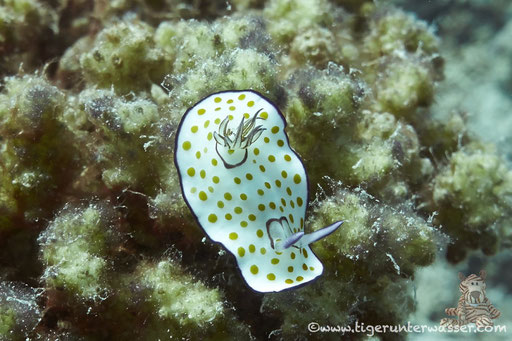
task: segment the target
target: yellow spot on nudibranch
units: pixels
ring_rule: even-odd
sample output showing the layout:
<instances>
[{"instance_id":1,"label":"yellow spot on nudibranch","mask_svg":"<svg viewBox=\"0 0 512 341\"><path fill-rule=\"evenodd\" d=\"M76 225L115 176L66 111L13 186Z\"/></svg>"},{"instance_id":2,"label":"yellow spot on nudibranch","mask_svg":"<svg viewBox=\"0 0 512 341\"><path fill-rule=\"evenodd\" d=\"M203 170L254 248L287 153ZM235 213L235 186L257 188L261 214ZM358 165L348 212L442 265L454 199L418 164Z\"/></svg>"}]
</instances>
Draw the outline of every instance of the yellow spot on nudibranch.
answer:
<instances>
[{"instance_id":1,"label":"yellow spot on nudibranch","mask_svg":"<svg viewBox=\"0 0 512 341\"><path fill-rule=\"evenodd\" d=\"M276 274L271 273L267 274L267 279L272 281L275 280L276 276L274 275Z\"/></svg>"},{"instance_id":2,"label":"yellow spot on nudibranch","mask_svg":"<svg viewBox=\"0 0 512 341\"><path fill-rule=\"evenodd\" d=\"M207 198L207 194L203 191L200 191L199 195L199 199L203 201L206 201L208 197Z\"/></svg>"},{"instance_id":3,"label":"yellow spot on nudibranch","mask_svg":"<svg viewBox=\"0 0 512 341\"><path fill-rule=\"evenodd\" d=\"M248 224L246 221L241 221L240 224L240 226L245 228L246 226L247 228Z\"/></svg>"},{"instance_id":4,"label":"yellow spot on nudibranch","mask_svg":"<svg viewBox=\"0 0 512 341\"><path fill-rule=\"evenodd\" d=\"M247 195L245 193L241 193L240 195L240 199L245 201L246 199L247 201Z\"/></svg>"},{"instance_id":5,"label":"yellow spot on nudibranch","mask_svg":"<svg viewBox=\"0 0 512 341\"><path fill-rule=\"evenodd\" d=\"M252 265L250 268L251 273L255 275L257 274L259 270L257 266L256 265Z\"/></svg>"},{"instance_id":6,"label":"yellow spot on nudibranch","mask_svg":"<svg viewBox=\"0 0 512 341\"><path fill-rule=\"evenodd\" d=\"M288 272L291 272L289 273L293 272L294 269L293 266L288 266Z\"/></svg>"},{"instance_id":7,"label":"yellow spot on nudibranch","mask_svg":"<svg viewBox=\"0 0 512 341\"><path fill-rule=\"evenodd\" d=\"M187 174L192 177L195 175L195 169L192 167L191 167L187 170Z\"/></svg>"},{"instance_id":8,"label":"yellow spot on nudibranch","mask_svg":"<svg viewBox=\"0 0 512 341\"><path fill-rule=\"evenodd\" d=\"M275 126L271 128L271 132L274 134L278 133L279 131L279 127L277 126Z\"/></svg>"},{"instance_id":9,"label":"yellow spot on nudibranch","mask_svg":"<svg viewBox=\"0 0 512 341\"><path fill-rule=\"evenodd\" d=\"M293 179L295 183L295 184L299 184L301 181L301 176L299 174L295 174Z\"/></svg>"},{"instance_id":10,"label":"yellow spot on nudibranch","mask_svg":"<svg viewBox=\"0 0 512 341\"><path fill-rule=\"evenodd\" d=\"M287 279L286 278L285 283L289 284L293 284L293 280L289 279Z\"/></svg>"},{"instance_id":11,"label":"yellow spot on nudibranch","mask_svg":"<svg viewBox=\"0 0 512 341\"><path fill-rule=\"evenodd\" d=\"M301 276L297 276L296 279L297 282L299 282L303 280L304 278Z\"/></svg>"},{"instance_id":12,"label":"yellow spot on nudibranch","mask_svg":"<svg viewBox=\"0 0 512 341\"><path fill-rule=\"evenodd\" d=\"M279 259L277 258L272 258L271 261L271 263L275 265L279 263Z\"/></svg>"},{"instance_id":13,"label":"yellow spot on nudibranch","mask_svg":"<svg viewBox=\"0 0 512 341\"><path fill-rule=\"evenodd\" d=\"M303 201L301 197L297 197L296 201L299 207L301 207L303 205Z\"/></svg>"},{"instance_id":14,"label":"yellow spot on nudibranch","mask_svg":"<svg viewBox=\"0 0 512 341\"><path fill-rule=\"evenodd\" d=\"M254 245L252 244L250 244L249 247L249 252L254 253L256 249Z\"/></svg>"},{"instance_id":15,"label":"yellow spot on nudibranch","mask_svg":"<svg viewBox=\"0 0 512 341\"><path fill-rule=\"evenodd\" d=\"M198 126L192 126L191 128L191 132L194 133L196 133L198 130Z\"/></svg>"},{"instance_id":16,"label":"yellow spot on nudibranch","mask_svg":"<svg viewBox=\"0 0 512 341\"><path fill-rule=\"evenodd\" d=\"M227 220L231 220L232 219L232 215L228 213L226 214L225 215L225 219Z\"/></svg>"},{"instance_id":17,"label":"yellow spot on nudibranch","mask_svg":"<svg viewBox=\"0 0 512 341\"><path fill-rule=\"evenodd\" d=\"M286 154L284 156L285 161L289 161L287 162L291 161L291 159L290 155Z\"/></svg>"},{"instance_id":18,"label":"yellow spot on nudibranch","mask_svg":"<svg viewBox=\"0 0 512 341\"><path fill-rule=\"evenodd\" d=\"M230 200L232 199L232 195L228 192L227 191L224 195L224 198L229 201Z\"/></svg>"},{"instance_id":19,"label":"yellow spot on nudibranch","mask_svg":"<svg viewBox=\"0 0 512 341\"><path fill-rule=\"evenodd\" d=\"M243 210L242 209L242 208L238 206L234 208L234 212L237 214L241 214Z\"/></svg>"},{"instance_id":20,"label":"yellow spot on nudibranch","mask_svg":"<svg viewBox=\"0 0 512 341\"><path fill-rule=\"evenodd\" d=\"M246 97L245 94L241 94L238 98L240 100L246 99L244 98Z\"/></svg>"},{"instance_id":21,"label":"yellow spot on nudibranch","mask_svg":"<svg viewBox=\"0 0 512 341\"><path fill-rule=\"evenodd\" d=\"M217 205L219 208L223 208L224 207L224 203L222 201L218 201L217 204Z\"/></svg>"},{"instance_id":22,"label":"yellow spot on nudibranch","mask_svg":"<svg viewBox=\"0 0 512 341\"><path fill-rule=\"evenodd\" d=\"M256 235L260 238L262 238L264 234L262 230L260 229L258 229L256 234L258 234Z\"/></svg>"},{"instance_id":23,"label":"yellow spot on nudibranch","mask_svg":"<svg viewBox=\"0 0 512 341\"><path fill-rule=\"evenodd\" d=\"M217 216L214 214L210 214L208 217L208 221L212 223L215 223L217 220Z\"/></svg>"},{"instance_id":24,"label":"yellow spot on nudibranch","mask_svg":"<svg viewBox=\"0 0 512 341\"><path fill-rule=\"evenodd\" d=\"M254 101L249 101L248 103L247 101L247 106L250 107L252 107L254 105Z\"/></svg>"},{"instance_id":25,"label":"yellow spot on nudibranch","mask_svg":"<svg viewBox=\"0 0 512 341\"><path fill-rule=\"evenodd\" d=\"M256 216L253 214L251 214L248 216L249 220L254 221L256 220Z\"/></svg>"},{"instance_id":26,"label":"yellow spot on nudibranch","mask_svg":"<svg viewBox=\"0 0 512 341\"><path fill-rule=\"evenodd\" d=\"M238 234L235 232L233 232L229 234L229 238L232 240L236 240L238 238Z\"/></svg>"},{"instance_id":27,"label":"yellow spot on nudibranch","mask_svg":"<svg viewBox=\"0 0 512 341\"><path fill-rule=\"evenodd\" d=\"M275 156L273 155L269 155L268 158L269 161L271 162L275 162Z\"/></svg>"},{"instance_id":28,"label":"yellow spot on nudibranch","mask_svg":"<svg viewBox=\"0 0 512 341\"><path fill-rule=\"evenodd\" d=\"M238 250L238 254L241 258L242 257L245 255L245 249L243 247L239 247Z\"/></svg>"},{"instance_id":29,"label":"yellow spot on nudibranch","mask_svg":"<svg viewBox=\"0 0 512 341\"><path fill-rule=\"evenodd\" d=\"M206 111L205 109L199 109L198 112L199 115L203 115Z\"/></svg>"},{"instance_id":30,"label":"yellow spot on nudibranch","mask_svg":"<svg viewBox=\"0 0 512 341\"><path fill-rule=\"evenodd\" d=\"M182 148L185 150L189 150L191 147L191 142L189 141L185 141L184 143L183 141Z\"/></svg>"},{"instance_id":31,"label":"yellow spot on nudibranch","mask_svg":"<svg viewBox=\"0 0 512 341\"><path fill-rule=\"evenodd\" d=\"M215 103L217 103L221 102L222 99L220 97L216 97L214 100Z\"/></svg>"},{"instance_id":32,"label":"yellow spot on nudibranch","mask_svg":"<svg viewBox=\"0 0 512 341\"><path fill-rule=\"evenodd\" d=\"M264 211L265 209L265 205L264 204L260 204L259 203L258 208L260 211Z\"/></svg>"},{"instance_id":33,"label":"yellow spot on nudibranch","mask_svg":"<svg viewBox=\"0 0 512 341\"><path fill-rule=\"evenodd\" d=\"M268 113L266 112L262 112L260 115L261 118L266 120L268 117Z\"/></svg>"},{"instance_id":34,"label":"yellow spot on nudibranch","mask_svg":"<svg viewBox=\"0 0 512 341\"><path fill-rule=\"evenodd\" d=\"M212 180L215 184L218 184L220 180L218 176L214 176L213 175Z\"/></svg>"}]
</instances>

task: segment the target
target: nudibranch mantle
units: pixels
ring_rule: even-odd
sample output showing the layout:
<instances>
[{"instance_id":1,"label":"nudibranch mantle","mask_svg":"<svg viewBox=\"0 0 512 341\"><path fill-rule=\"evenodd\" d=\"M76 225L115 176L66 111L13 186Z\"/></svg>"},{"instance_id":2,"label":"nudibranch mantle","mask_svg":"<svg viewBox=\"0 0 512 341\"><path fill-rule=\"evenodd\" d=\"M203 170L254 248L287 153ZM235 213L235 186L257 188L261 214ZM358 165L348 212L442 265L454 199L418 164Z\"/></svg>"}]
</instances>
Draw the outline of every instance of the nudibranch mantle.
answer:
<instances>
[{"instance_id":1,"label":"nudibranch mantle","mask_svg":"<svg viewBox=\"0 0 512 341\"><path fill-rule=\"evenodd\" d=\"M250 287L259 292L276 292L306 283L321 275L324 267L311 250L309 244L333 232L343 223L338 222L311 234L304 234L305 215L308 202L308 181L304 166L296 153L290 148L288 138L285 132L285 119L276 106L262 95L252 90L216 92L201 100L185 113L178 128L175 149L175 163L178 170L183 196L198 222L212 240L221 243L235 256L242 275Z\"/></svg>"}]
</instances>

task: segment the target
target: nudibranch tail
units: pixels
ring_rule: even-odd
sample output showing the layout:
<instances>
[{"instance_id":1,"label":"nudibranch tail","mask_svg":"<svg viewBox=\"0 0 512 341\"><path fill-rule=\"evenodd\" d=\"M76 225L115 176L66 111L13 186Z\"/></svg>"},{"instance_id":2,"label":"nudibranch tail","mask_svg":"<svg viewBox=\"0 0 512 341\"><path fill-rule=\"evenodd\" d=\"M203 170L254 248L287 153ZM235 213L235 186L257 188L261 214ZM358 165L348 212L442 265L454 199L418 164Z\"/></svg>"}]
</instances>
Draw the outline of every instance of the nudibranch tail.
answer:
<instances>
[{"instance_id":1,"label":"nudibranch tail","mask_svg":"<svg viewBox=\"0 0 512 341\"><path fill-rule=\"evenodd\" d=\"M299 157L291 147L285 130L286 124L284 117L277 107L261 94L250 90L215 93L201 100L186 112L179 126L175 146L175 163L178 170L183 196L198 222L212 240L223 244L235 257L242 276L251 288L260 292L275 292L295 287L311 281L320 276L324 267L308 245L330 233L340 226L340 222L308 235L304 234L305 217L308 204L308 179L304 166Z\"/></svg>"},{"instance_id":2,"label":"nudibranch tail","mask_svg":"<svg viewBox=\"0 0 512 341\"><path fill-rule=\"evenodd\" d=\"M335 231L342 225L344 221L339 221L337 222L332 224L319 230L313 232L308 234L306 234L301 238L300 242L302 246L308 245L321 239L324 238L329 235Z\"/></svg>"}]
</instances>

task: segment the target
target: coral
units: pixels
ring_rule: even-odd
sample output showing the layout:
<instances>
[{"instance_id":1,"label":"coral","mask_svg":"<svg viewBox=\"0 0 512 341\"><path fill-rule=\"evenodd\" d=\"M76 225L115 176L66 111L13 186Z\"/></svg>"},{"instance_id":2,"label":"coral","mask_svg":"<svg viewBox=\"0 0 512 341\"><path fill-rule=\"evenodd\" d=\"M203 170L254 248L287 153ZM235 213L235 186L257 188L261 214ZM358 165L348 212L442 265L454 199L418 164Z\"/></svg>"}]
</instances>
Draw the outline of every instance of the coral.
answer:
<instances>
[{"instance_id":1,"label":"coral","mask_svg":"<svg viewBox=\"0 0 512 341\"><path fill-rule=\"evenodd\" d=\"M92 48L80 56L80 68L84 78L88 82L103 88L114 88L116 92L123 93L146 88L151 84L152 80L158 80L169 70L162 51L155 47L153 41L153 29L145 23L137 21L130 22L120 22L104 29L95 38Z\"/></svg>"},{"instance_id":2,"label":"coral","mask_svg":"<svg viewBox=\"0 0 512 341\"><path fill-rule=\"evenodd\" d=\"M55 37L58 30L58 16L55 10L44 3L32 0L5 0L0 5L0 75L17 72L19 68L34 69L46 53L44 45L51 42ZM33 44L36 40L39 44Z\"/></svg>"},{"instance_id":3,"label":"coral","mask_svg":"<svg viewBox=\"0 0 512 341\"><path fill-rule=\"evenodd\" d=\"M380 15L376 14L374 18L370 23L370 33L365 38L364 47L365 51L375 58L385 55L398 55L405 52L413 53L417 53L429 55L437 52L439 43L431 28L425 22L417 20L410 14L399 11L388 10L384 15Z\"/></svg>"},{"instance_id":4,"label":"coral","mask_svg":"<svg viewBox=\"0 0 512 341\"><path fill-rule=\"evenodd\" d=\"M41 258L46 267L44 278L48 287L55 288L62 288L66 291L87 300L97 300L106 294L108 289L105 284L105 278L108 264L105 258L108 234L112 234L110 227L108 207L103 207L104 204L99 203L81 207L65 207L61 213L50 223L48 227L38 240L41 246Z\"/></svg>"},{"instance_id":5,"label":"coral","mask_svg":"<svg viewBox=\"0 0 512 341\"><path fill-rule=\"evenodd\" d=\"M291 2L283 0L272 0L267 3L262 13L268 21L268 30L272 37L279 42L287 42L291 41L294 35L308 28L319 25L323 26L327 26L333 21L330 9L330 5L326 0L300 1Z\"/></svg>"},{"instance_id":6,"label":"coral","mask_svg":"<svg viewBox=\"0 0 512 341\"><path fill-rule=\"evenodd\" d=\"M153 304L157 306L157 311L160 318L167 319L173 319L177 321L178 325L187 325L192 324L198 327L204 327L206 323L222 318L223 312L222 302L220 299L220 293L216 290L209 290L198 282L194 282L189 278L177 279L184 274L171 262L161 261L154 267L143 264L141 264L141 284L149 288L154 292L150 295Z\"/></svg>"},{"instance_id":7,"label":"coral","mask_svg":"<svg viewBox=\"0 0 512 341\"><path fill-rule=\"evenodd\" d=\"M320 228L326 222L335 217L347 217L345 223L339 232L321 241L315 250L322 259L326 259L336 270L345 274L344 263L338 263L340 256L360 261L359 265L364 269L359 271L371 271L376 274L384 268L393 268L397 275L412 274L416 266L425 266L431 263L435 258L436 248L432 241L436 239L437 233L427 221L412 213L409 207L393 208L378 202L366 193L359 191L358 195L342 190L335 190L334 195L317 203L311 218L308 222L313 230ZM400 241L401 248L395 250L393 246L396 241Z\"/></svg>"},{"instance_id":8,"label":"coral","mask_svg":"<svg viewBox=\"0 0 512 341\"><path fill-rule=\"evenodd\" d=\"M74 148L60 148L69 142L71 137L68 130L59 122L58 117L62 112L66 104L64 95L57 87L53 86L44 78L36 75L32 76L27 75L22 77L9 77L4 79L5 83L0 98L0 164L1 183L0 192L0 211L2 215L0 226L2 230L15 228L16 224L11 222L23 220L37 223L41 219L49 217L53 209L59 205L59 193L65 188L76 170Z\"/></svg>"},{"instance_id":9,"label":"coral","mask_svg":"<svg viewBox=\"0 0 512 341\"><path fill-rule=\"evenodd\" d=\"M41 321L42 313L38 305L37 300L39 294L37 289L31 288L22 283L16 282L2 282L0 284L0 339L5 340L23 340L28 333Z\"/></svg>"},{"instance_id":10,"label":"coral","mask_svg":"<svg viewBox=\"0 0 512 341\"><path fill-rule=\"evenodd\" d=\"M404 323L423 300L414 297L416 273L436 260L462 264L473 249L500 258L512 244L510 231L512 174L505 159L511 150L504 142L498 149L486 144L469 128L477 122L465 110L481 111L485 124L506 132L508 118L503 114L503 127L487 118L508 112L510 77L507 12L511 5L503 0L491 3L459 1L421 6L423 19L439 14L439 32L452 34L444 41L425 21L385 2L344 0L286 1L282 0L190 1L49 1L11 0L0 2L0 316L0 338L45 340L52 339L270 339L340 338L339 334L308 334L306 325L313 319L321 324L352 325L357 321L367 324ZM289 142L303 161L308 177L308 202L304 229L307 234L340 219L346 221L339 230L311 247L324 263L323 275L306 286L274 294L255 293L244 283L234 257L204 235L182 197L178 173L174 163L174 146L179 123L188 108L215 91L255 89L276 104L286 119ZM474 18L489 16L480 27L465 8L483 9ZM364 339L366 335L353 334L352 339ZM426 308L418 307L418 313L429 314ZM492 76L492 85L481 80ZM449 265L437 262L433 269Z\"/></svg>"},{"instance_id":11,"label":"coral","mask_svg":"<svg viewBox=\"0 0 512 341\"><path fill-rule=\"evenodd\" d=\"M449 250L451 261L460 260L464 255L466 247L475 248L481 248L485 253L494 254L500 245L499 238L502 234L501 230L506 224L503 219L509 217L512 200L512 173L500 160L492 146L472 143L452 154L448 164L434 177L432 192L432 204L439 213L438 219L445 224L445 230L455 238ZM465 228L459 228L462 221Z\"/></svg>"}]
</instances>

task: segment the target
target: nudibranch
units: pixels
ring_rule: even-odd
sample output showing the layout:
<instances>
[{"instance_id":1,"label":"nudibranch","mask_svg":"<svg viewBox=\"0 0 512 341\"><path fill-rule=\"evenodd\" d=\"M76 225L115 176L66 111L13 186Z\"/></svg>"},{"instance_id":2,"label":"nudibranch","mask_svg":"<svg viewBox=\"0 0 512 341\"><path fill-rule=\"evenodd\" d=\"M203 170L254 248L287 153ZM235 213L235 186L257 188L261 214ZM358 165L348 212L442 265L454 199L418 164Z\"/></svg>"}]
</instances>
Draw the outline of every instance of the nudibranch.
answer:
<instances>
[{"instance_id":1,"label":"nudibranch","mask_svg":"<svg viewBox=\"0 0 512 341\"><path fill-rule=\"evenodd\" d=\"M223 244L235 257L243 277L250 287L259 292L276 292L306 283L321 275L324 267L311 250L309 244L332 233L341 225L341 221L309 234L304 234L305 216L308 199L308 180L302 161L290 146L285 130L286 123L283 115L273 103L262 95L252 90L216 92L198 102L184 114L178 129L175 148L175 164L178 170L183 196L198 222L212 240Z\"/></svg>"}]
</instances>

